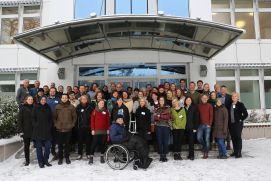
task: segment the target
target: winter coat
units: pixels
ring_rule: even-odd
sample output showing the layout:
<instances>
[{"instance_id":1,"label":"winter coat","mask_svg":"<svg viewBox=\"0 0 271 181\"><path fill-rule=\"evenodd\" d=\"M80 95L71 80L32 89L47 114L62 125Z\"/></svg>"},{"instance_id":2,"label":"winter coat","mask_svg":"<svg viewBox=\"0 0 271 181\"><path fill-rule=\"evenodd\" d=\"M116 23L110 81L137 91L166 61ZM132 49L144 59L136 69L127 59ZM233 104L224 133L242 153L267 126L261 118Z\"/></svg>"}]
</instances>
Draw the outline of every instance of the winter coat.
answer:
<instances>
[{"instance_id":1,"label":"winter coat","mask_svg":"<svg viewBox=\"0 0 271 181\"><path fill-rule=\"evenodd\" d=\"M97 107L92 111L91 116L91 129L93 132L94 130L96 135L99 134L106 134L110 127L110 123L109 112L108 110L104 108L101 110Z\"/></svg>"},{"instance_id":2,"label":"winter coat","mask_svg":"<svg viewBox=\"0 0 271 181\"><path fill-rule=\"evenodd\" d=\"M186 128L188 130L197 130L199 125L199 112L197 106L193 105L192 105L188 107L185 107L187 117L187 121Z\"/></svg>"},{"instance_id":3,"label":"winter coat","mask_svg":"<svg viewBox=\"0 0 271 181\"><path fill-rule=\"evenodd\" d=\"M136 127L138 132L145 131L150 131L151 121L151 115L150 110L146 107L145 106L143 107L139 106L141 107L138 107L135 114L136 122Z\"/></svg>"},{"instance_id":4,"label":"winter coat","mask_svg":"<svg viewBox=\"0 0 271 181\"><path fill-rule=\"evenodd\" d=\"M248 117L248 113L246 108L243 103L242 103L238 101L235 106L234 111L234 117L235 123L243 123L244 120ZM230 122L231 124L231 121Z\"/></svg>"},{"instance_id":5,"label":"winter coat","mask_svg":"<svg viewBox=\"0 0 271 181\"><path fill-rule=\"evenodd\" d=\"M172 119L171 112L169 107L163 106L165 107L160 107L155 111L154 115L154 119L156 126L163 126L170 127L171 129L172 125Z\"/></svg>"},{"instance_id":6,"label":"winter coat","mask_svg":"<svg viewBox=\"0 0 271 181\"><path fill-rule=\"evenodd\" d=\"M90 129L91 113L94 109L93 105L89 104L87 104L84 106L80 104L76 107L77 118L76 127L77 128L85 128L90 130L89 127Z\"/></svg>"},{"instance_id":7,"label":"winter coat","mask_svg":"<svg viewBox=\"0 0 271 181\"><path fill-rule=\"evenodd\" d=\"M185 97L191 97L192 99L194 104L197 105L201 102L201 94L198 92L196 90L193 94L190 92L186 93Z\"/></svg>"},{"instance_id":8,"label":"winter coat","mask_svg":"<svg viewBox=\"0 0 271 181\"><path fill-rule=\"evenodd\" d=\"M123 103L128 109L130 114L131 112L132 114L133 108L133 100L131 99L124 99L123 102Z\"/></svg>"},{"instance_id":9,"label":"winter coat","mask_svg":"<svg viewBox=\"0 0 271 181\"><path fill-rule=\"evenodd\" d=\"M111 124L117 119L118 115L123 115L124 119L124 123L127 130L128 130L130 121L130 116L128 108L123 104L119 107L118 104L115 104L112 110L111 115Z\"/></svg>"},{"instance_id":10,"label":"winter coat","mask_svg":"<svg viewBox=\"0 0 271 181\"><path fill-rule=\"evenodd\" d=\"M33 140L50 140L51 138L52 120L52 113L50 108L47 104L43 105L39 104L35 106L33 110L32 117L33 130L32 137Z\"/></svg>"},{"instance_id":11,"label":"winter coat","mask_svg":"<svg viewBox=\"0 0 271 181\"><path fill-rule=\"evenodd\" d=\"M54 115L54 124L56 128L59 132L70 132L75 125L77 118L76 111L73 105L71 105L69 101L68 102L59 104L56 107L56 109Z\"/></svg>"},{"instance_id":12,"label":"winter coat","mask_svg":"<svg viewBox=\"0 0 271 181\"><path fill-rule=\"evenodd\" d=\"M172 125L173 129L185 129L186 127L187 120L186 116L186 112L184 108L181 107L180 110L177 110L173 108L171 108L172 121Z\"/></svg>"},{"instance_id":13,"label":"winter coat","mask_svg":"<svg viewBox=\"0 0 271 181\"><path fill-rule=\"evenodd\" d=\"M56 112L55 111L56 104L57 105L61 103L59 102L61 102L59 98L57 97L51 98L53 97L47 97L46 102L48 104L51 109L52 113Z\"/></svg>"},{"instance_id":14,"label":"winter coat","mask_svg":"<svg viewBox=\"0 0 271 181\"><path fill-rule=\"evenodd\" d=\"M17 90L16 97L16 101L18 104L22 104L26 96L30 95L30 91L29 88L21 87Z\"/></svg>"},{"instance_id":15,"label":"winter coat","mask_svg":"<svg viewBox=\"0 0 271 181\"><path fill-rule=\"evenodd\" d=\"M26 138L31 138L32 136L33 127L32 124L32 117L33 105L24 104L20 109L18 115L17 120L18 118L18 126L19 132L23 133L23 137Z\"/></svg>"},{"instance_id":16,"label":"winter coat","mask_svg":"<svg viewBox=\"0 0 271 181\"><path fill-rule=\"evenodd\" d=\"M228 111L224 105L215 108L214 115L213 136L215 138L225 138L227 137L228 129Z\"/></svg>"},{"instance_id":17,"label":"winter coat","mask_svg":"<svg viewBox=\"0 0 271 181\"><path fill-rule=\"evenodd\" d=\"M124 125L121 125L117 123L113 123L110 128L109 134L110 136L110 140L114 143L121 143L128 140L128 134L126 129Z\"/></svg>"},{"instance_id":18,"label":"winter coat","mask_svg":"<svg viewBox=\"0 0 271 181\"><path fill-rule=\"evenodd\" d=\"M204 104L202 103L198 105L199 115L200 120L200 124L205 124L209 126L212 126L213 120L213 108L211 104L208 103Z\"/></svg>"}]
</instances>

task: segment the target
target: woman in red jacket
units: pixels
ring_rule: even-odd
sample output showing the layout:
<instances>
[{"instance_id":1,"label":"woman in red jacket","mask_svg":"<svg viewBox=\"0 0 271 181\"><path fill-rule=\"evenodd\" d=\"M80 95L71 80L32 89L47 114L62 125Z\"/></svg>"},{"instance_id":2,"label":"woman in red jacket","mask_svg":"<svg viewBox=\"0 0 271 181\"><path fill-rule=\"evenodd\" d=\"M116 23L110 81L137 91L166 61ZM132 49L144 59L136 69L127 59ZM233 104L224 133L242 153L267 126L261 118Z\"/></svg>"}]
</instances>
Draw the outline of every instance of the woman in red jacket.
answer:
<instances>
[{"instance_id":1,"label":"woman in red jacket","mask_svg":"<svg viewBox=\"0 0 271 181\"><path fill-rule=\"evenodd\" d=\"M91 133L93 136L90 152L91 156L90 157L89 164L93 164L93 158L96 147L99 146L101 151L101 155L100 160L101 163L105 163L104 157L105 147L107 136L107 134L109 134L110 121L109 120L109 113L107 109L105 107L105 102L104 100L100 100L98 103L98 104L91 114L91 124L90 122L91 128Z\"/></svg>"}]
</instances>

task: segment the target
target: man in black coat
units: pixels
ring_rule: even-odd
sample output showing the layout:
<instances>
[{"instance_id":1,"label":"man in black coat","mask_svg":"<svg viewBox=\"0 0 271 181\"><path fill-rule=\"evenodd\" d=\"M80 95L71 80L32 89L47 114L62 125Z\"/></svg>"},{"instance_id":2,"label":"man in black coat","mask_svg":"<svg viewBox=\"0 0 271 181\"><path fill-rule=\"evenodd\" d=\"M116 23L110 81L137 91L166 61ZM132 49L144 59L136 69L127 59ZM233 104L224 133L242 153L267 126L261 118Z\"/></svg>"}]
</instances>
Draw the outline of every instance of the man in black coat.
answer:
<instances>
[{"instance_id":1,"label":"man in black coat","mask_svg":"<svg viewBox=\"0 0 271 181\"><path fill-rule=\"evenodd\" d=\"M82 95L80 99L80 103L77 107L76 109L77 115L77 120L75 128L76 128L78 145L78 160L81 160L83 155L83 144L87 145L86 146L86 154L88 159L89 159L90 153L91 139L92 139L90 122L91 117L91 113L94 109L95 108L94 105L90 104L89 103L89 99L87 95Z\"/></svg>"},{"instance_id":2,"label":"man in black coat","mask_svg":"<svg viewBox=\"0 0 271 181\"><path fill-rule=\"evenodd\" d=\"M150 111L145 105L143 106L140 105L137 109L135 114L136 122L136 129L139 136L143 138L146 142L148 141L150 137L151 119L151 115ZM140 102L142 101L146 101L144 100L140 100Z\"/></svg>"}]
</instances>

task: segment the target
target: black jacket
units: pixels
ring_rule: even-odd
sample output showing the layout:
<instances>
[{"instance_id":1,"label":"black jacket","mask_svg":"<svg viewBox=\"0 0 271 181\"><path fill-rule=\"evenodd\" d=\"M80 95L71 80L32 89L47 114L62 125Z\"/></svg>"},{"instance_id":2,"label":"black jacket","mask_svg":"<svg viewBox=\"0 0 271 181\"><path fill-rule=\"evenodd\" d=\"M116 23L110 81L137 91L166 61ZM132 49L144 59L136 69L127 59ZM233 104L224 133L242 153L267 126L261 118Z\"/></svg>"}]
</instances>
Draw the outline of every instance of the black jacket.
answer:
<instances>
[{"instance_id":1,"label":"black jacket","mask_svg":"<svg viewBox=\"0 0 271 181\"><path fill-rule=\"evenodd\" d=\"M91 113L94 109L94 106L92 104L88 104L84 107L80 104L76 107L77 117L76 128L88 128L90 130Z\"/></svg>"},{"instance_id":2,"label":"black jacket","mask_svg":"<svg viewBox=\"0 0 271 181\"><path fill-rule=\"evenodd\" d=\"M26 138L31 138L32 136L32 131L33 129L31 116L32 116L33 105L24 104L20 109L18 115L18 126L19 132L23 133L23 137Z\"/></svg>"},{"instance_id":3,"label":"black jacket","mask_svg":"<svg viewBox=\"0 0 271 181\"><path fill-rule=\"evenodd\" d=\"M244 120L248 117L248 113L246 108L243 103L242 103L238 101L235 106L234 111L234 117L235 123L243 123ZM231 117L231 114L229 114L229 117ZM231 123L231 121L228 122Z\"/></svg>"},{"instance_id":4,"label":"black jacket","mask_svg":"<svg viewBox=\"0 0 271 181\"><path fill-rule=\"evenodd\" d=\"M187 120L186 129L189 130L197 130L199 125L199 112L197 106L193 105L192 105L187 109L189 110L185 109L186 110Z\"/></svg>"},{"instance_id":5,"label":"black jacket","mask_svg":"<svg viewBox=\"0 0 271 181\"><path fill-rule=\"evenodd\" d=\"M33 128L32 139L35 140L50 140L51 138L51 131L53 122L52 121L52 113L50 108L48 104L43 105L39 104L34 107L32 115L32 122Z\"/></svg>"},{"instance_id":6,"label":"black jacket","mask_svg":"<svg viewBox=\"0 0 271 181\"><path fill-rule=\"evenodd\" d=\"M111 124L117 119L118 115L123 115L125 126L128 131L130 120L130 116L128 108L123 104L119 107L118 108L118 104L115 104L111 112Z\"/></svg>"},{"instance_id":7,"label":"black jacket","mask_svg":"<svg viewBox=\"0 0 271 181\"><path fill-rule=\"evenodd\" d=\"M135 115L136 121L136 125L137 131L150 131L151 121L151 114L149 109L144 106L144 107L139 106L136 111Z\"/></svg>"}]
</instances>

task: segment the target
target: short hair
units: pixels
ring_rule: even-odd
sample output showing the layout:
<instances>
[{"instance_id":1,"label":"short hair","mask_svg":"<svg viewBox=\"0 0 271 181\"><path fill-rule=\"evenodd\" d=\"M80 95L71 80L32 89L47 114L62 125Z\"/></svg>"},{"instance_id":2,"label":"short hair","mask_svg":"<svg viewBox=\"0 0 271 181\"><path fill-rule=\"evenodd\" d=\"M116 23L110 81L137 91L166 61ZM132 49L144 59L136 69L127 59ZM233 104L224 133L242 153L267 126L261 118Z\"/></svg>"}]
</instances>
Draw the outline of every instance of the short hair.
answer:
<instances>
[{"instance_id":1,"label":"short hair","mask_svg":"<svg viewBox=\"0 0 271 181\"><path fill-rule=\"evenodd\" d=\"M57 89L54 87L52 87L48 90L52 91L50 90L53 89L57 92Z\"/></svg>"},{"instance_id":2,"label":"short hair","mask_svg":"<svg viewBox=\"0 0 271 181\"><path fill-rule=\"evenodd\" d=\"M182 82L182 81L186 82L186 80L184 79L180 79L179 83L180 82Z\"/></svg>"},{"instance_id":3,"label":"short hair","mask_svg":"<svg viewBox=\"0 0 271 181\"><path fill-rule=\"evenodd\" d=\"M62 99L63 96L67 96L68 100L69 99L69 95L67 93L63 93L61 96Z\"/></svg>"},{"instance_id":4,"label":"short hair","mask_svg":"<svg viewBox=\"0 0 271 181\"><path fill-rule=\"evenodd\" d=\"M240 94L237 92L235 91L231 93L232 97L234 94L238 96L238 99L240 99Z\"/></svg>"},{"instance_id":5,"label":"short hair","mask_svg":"<svg viewBox=\"0 0 271 181\"><path fill-rule=\"evenodd\" d=\"M78 86L73 86L73 88L77 88L78 90Z\"/></svg>"},{"instance_id":6,"label":"short hair","mask_svg":"<svg viewBox=\"0 0 271 181\"><path fill-rule=\"evenodd\" d=\"M67 94L69 95L74 94L76 93L73 91L69 91Z\"/></svg>"},{"instance_id":7,"label":"short hair","mask_svg":"<svg viewBox=\"0 0 271 181\"><path fill-rule=\"evenodd\" d=\"M219 87L221 88L227 88L227 86L226 85L222 85L222 86Z\"/></svg>"},{"instance_id":8,"label":"short hair","mask_svg":"<svg viewBox=\"0 0 271 181\"><path fill-rule=\"evenodd\" d=\"M102 91L98 91L95 95L95 97L94 95L95 99L97 99L97 95L100 93L102 95L102 99L104 99L104 95Z\"/></svg>"},{"instance_id":9,"label":"short hair","mask_svg":"<svg viewBox=\"0 0 271 181\"><path fill-rule=\"evenodd\" d=\"M202 80L198 80L197 83L197 84L201 82L203 85L203 81Z\"/></svg>"},{"instance_id":10,"label":"short hair","mask_svg":"<svg viewBox=\"0 0 271 181\"><path fill-rule=\"evenodd\" d=\"M194 105L194 102L191 96L187 96L184 101L184 105L187 106L186 101L187 99L191 99L191 105Z\"/></svg>"},{"instance_id":11,"label":"short hair","mask_svg":"<svg viewBox=\"0 0 271 181\"><path fill-rule=\"evenodd\" d=\"M192 80L189 84L189 85L192 84L196 85L197 84L193 81Z\"/></svg>"},{"instance_id":12,"label":"short hair","mask_svg":"<svg viewBox=\"0 0 271 181\"><path fill-rule=\"evenodd\" d=\"M135 91L139 92L139 90L140 89L136 88L134 89L134 93Z\"/></svg>"}]
</instances>

